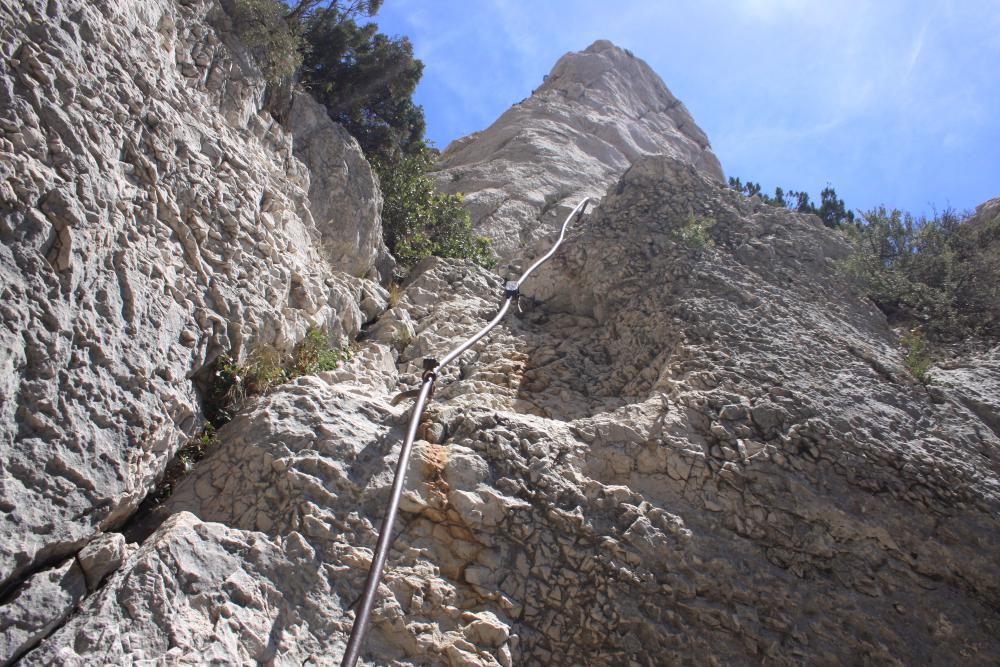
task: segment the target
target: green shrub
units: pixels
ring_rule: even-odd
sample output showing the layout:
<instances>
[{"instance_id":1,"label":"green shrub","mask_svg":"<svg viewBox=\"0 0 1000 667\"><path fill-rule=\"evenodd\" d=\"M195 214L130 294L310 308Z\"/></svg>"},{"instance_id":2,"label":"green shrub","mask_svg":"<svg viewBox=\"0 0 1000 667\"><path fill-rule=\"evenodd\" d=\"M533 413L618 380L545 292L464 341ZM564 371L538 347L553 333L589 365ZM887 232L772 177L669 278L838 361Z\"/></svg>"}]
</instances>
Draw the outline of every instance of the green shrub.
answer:
<instances>
[{"instance_id":1,"label":"green shrub","mask_svg":"<svg viewBox=\"0 0 1000 667\"><path fill-rule=\"evenodd\" d=\"M917 219L900 211L879 207L863 214L860 224L848 228L855 247L854 252L845 265L847 271L858 278L866 292L892 322L920 325L928 336L937 339L956 339L970 334L1000 337L1000 217L972 217L947 211L930 219Z\"/></svg>"},{"instance_id":2,"label":"green shrub","mask_svg":"<svg viewBox=\"0 0 1000 667\"><path fill-rule=\"evenodd\" d=\"M253 351L242 364L228 355L222 355L216 359L212 385L204 398L203 407L208 422L215 427L220 427L231 420L245 406L250 398L268 393L273 388L302 376L335 369L351 358L348 350L332 345L328 335L319 329L310 329L294 349L292 355L283 355L271 346L263 346Z\"/></svg>"},{"instance_id":3,"label":"green shrub","mask_svg":"<svg viewBox=\"0 0 1000 667\"><path fill-rule=\"evenodd\" d=\"M927 385L931 383L929 371L933 363L933 359L927 350L925 339L917 329L907 332L900 340L906 351L904 362L910 373L923 384Z\"/></svg>"},{"instance_id":4,"label":"green shrub","mask_svg":"<svg viewBox=\"0 0 1000 667\"><path fill-rule=\"evenodd\" d=\"M288 377L282 365L281 355L272 347L266 346L252 352L244 362L240 363L229 355L221 355L215 362L214 381L205 399L203 408L208 421L215 426L219 427L230 421L236 413L244 407L248 399L254 396L263 394L275 386L287 381Z\"/></svg>"},{"instance_id":5,"label":"green shrub","mask_svg":"<svg viewBox=\"0 0 1000 667\"><path fill-rule=\"evenodd\" d=\"M330 116L356 138L378 174L384 195L383 222L384 242L404 268L430 255L469 259L489 268L496 264L489 240L475 235L460 195L436 194L428 173L437 155L424 141L425 122L422 109L411 100L424 66L414 57L412 46L405 37L391 38L379 32L375 23L356 24L355 17L372 15L381 6L381 0L301 0L287 4L277 0L227 0L238 34L251 51L268 80L274 82L297 73L301 83ZM266 384L278 378L260 378Z\"/></svg>"},{"instance_id":6,"label":"green shrub","mask_svg":"<svg viewBox=\"0 0 1000 667\"><path fill-rule=\"evenodd\" d=\"M820 205L816 206L810 200L809 193L802 191L785 190L780 187L775 187L775 193L773 197L763 192L760 184L749 181L743 183L739 177L730 177L728 181L729 187L748 197L757 196L765 203L777 207L785 207L803 213L810 213L818 216L826 227L839 228L855 222L855 214L846 208L843 200L838 198L835 189L828 184L821 192Z\"/></svg>"},{"instance_id":7,"label":"green shrub","mask_svg":"<svg viewBox=\"0 0 1000 667\"><path fill-rule=\"evenodd\" d=\"M677 235L680 241L689 247L701 250L707 247L714 247L714 242L710 233L715 224L715 220L711 218L703 216L695 216L692 212L686 221L679 229Z\"/></svg>"},{"instance_id":8,"label":"green shrub","mask_svg":"<svg viewBox=\"0 0 1000 667\"><path fill-rule=\"evenodd\" d=\"M433 164L435 152L424 145L414 154L404 155L396 161L375 160L373 165L378 175L384 198L382 214L383 232L387 247L403 266L411 266L430 255L454 258L466 258L486 267L494 267L496 262L489 239L474 234L469 213L464 208L461 195L435 194L433 180L426 174Z\"/></svg>"},{"instance_id":9,"label":"green shrub","mask_svg":"<svg viewBox=\"0 0 1000 667\"><path fill-rule=\"evenodd\" d=\"M275 83L294 74L303 63L303 54L307 45L299 22L286 20L288 7L279 0L233 0L232 15L236 32L244 44L250 51L268 82Z\"/></svg>"},{"instance_id":10,"label":"green shrub","mask_svg":"<svg viewBox=\"0 0 1000 667\"><path fill-rule=\"evenodd\" d=\"M329 336L321 330L313 328L309 330L303 340L296 346L289 374L289 379L325 371L335 370L341 366L350 359L350 352L346 350L331 345Z\"/></svg>"},{"instance_id":11,"label":"green shrub","mask_svg":"<svg viewBox=\"0 0 1000 667\"><path fill-rule=\"evenodd\" d=\"M335 3L328 8L317 10L302 21L303 36L310 46L303 60L300 81L316 101L325 107L329 116L342 125L356 138L369 159L396 160L401 154L413 152L423 145L425 122L422 109L413 103L412 96L423 70L423 63L414 57L412 45L406 37L391 38L377 31L377 24L357 25L348 7Z\"/></svg>"}]
</instances>

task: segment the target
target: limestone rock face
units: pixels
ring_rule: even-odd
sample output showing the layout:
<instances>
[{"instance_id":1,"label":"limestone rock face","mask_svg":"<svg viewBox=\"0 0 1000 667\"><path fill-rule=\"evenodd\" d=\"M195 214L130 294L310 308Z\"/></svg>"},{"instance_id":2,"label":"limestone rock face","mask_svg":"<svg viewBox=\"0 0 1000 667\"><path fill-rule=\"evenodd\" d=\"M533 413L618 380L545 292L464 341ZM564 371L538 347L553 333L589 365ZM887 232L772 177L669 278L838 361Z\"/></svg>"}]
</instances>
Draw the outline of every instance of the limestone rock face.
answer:
<instances>
[{"instance_id":1,"label":"limestone rock face","mask_svg":"<svg viewBox=\"0 0 1000 667\"><path fill-rule=\"evenodd\" d=\"M75 553L95 532L116 527L145 496L173 453L202 422L197 383L220 352L240 356L260 344L287 350L312 326L352 338L360 328L363 275L375 277L374 265L381 250L378 190L358 145L301 96L295 99L288 128L263 111L264 83L242 50L228 47L213 25L228 21L217 3L204 0L21 0L0 5L0 276L0 508L0 582L7 584L29 569ZM323 172L311 180L310 166Z\"/></svg>"},{"instance_id":2,"label":"limestone rock face","mask_svg":"<svg viewBox=\"0 0 1000 667\"><path fill-rule=\"evenodd\" d=\"M723 181L722 169L706 137L685 108L644 61L602 39L581 52L564 55L532 96L508 109L490 128L453 142L442 155L436 180L440 191L464 193L477 232L492 238L496 252L504 259L515 260L538 240L547 237L583 195L598 197L640 156L661 154L687 161L717 180Z\"/></svg>"},{"instance_id":3,"label":"limestone rock face","mask_svg":"<svg viewBox=\"0 0 1000 667\"><path fill-rule=\"evenodd\" d=\"M3 605L3 613L0 617L0 650L6 662L14 660L31 650L51 632L61 624L87 593L85 576L76 562L70 558L58 566L35 574L22 584L15 598Z\"/></svg>"},{"instance_id":4,"label":"limestone rock face","mask_svg":"<svg viewBox=\"0 0 1000 667\"><path fill-rule=\"evenodd\" d=\"M602 204L572 230L564 248L524 286L520 304L494 332L441 371L433 400L419 427L394 541L362 661L365 665L990 664L1000 663L1000 485L996 348L933 371L939 382L927 388L909 377L895 332L840 271L849 244L815 218L764 205L727 189L706 140L648 67L604 41L561 61L540 91L484 133L447 151L441 182L466 183L479 225L511 256L548 233L556 215L583 194L600 195ZM399 293L370 282L389 263L376 239L378 193L355 147L302 96L271 100L237 44L225 37L225 17L208 0L40 1L0 7L5 68L0 71L0 206L2 465L0 555L8 585L0 594L0 660L37 664L336 664L342 656L384 511L410 405L395 394L419 385L423 357L440 357L492 319L503 292L500 276L465 261L430 258L413 269ZM248 404L145 523L114 533L200 418L195 382L217 354L263 343L286 348L311 325L360 336L349 362L278 388Z\"/></svg>"},{"instance_id":5,"label":"limestone rock face","mask_svg":"<svg viewBox=\"0 0 1000 667\"><path fill-rule=\"evenodd\" d=\"M977 415L996 433L1000 435L1000 346L980 352L962 355L953 360L934 366L930 372L932 380L932 391L946 391Z\"/></svg>"},{"instance_id":6,"label":"limestone rock face","mask_svg":"<svg viewBox=\"0 0 1000 667\"><path fill-rule=\"evenodd\" d=\"M326 606L337 591L332 585L342 568L328 563L329 555L317 552L296 533L273 541L260 533L233 530L216 523L203 523L186 512L171 517L130 556L125 566L130 575L113 578L98 595L88 598L81 610L60 632L73 634L73 645L48 641L27 656L28 664L80 664L80 654L91 664L135 664L142 661L164 664L291 664L293 655L322 659L325 647L311 633L323 636L338 631L343 612ZM272 582L281 582L280 590Z\"/></svg>"},{"instance_id":7,"label":"limestone rock face","mask_svg":"<svg viewBox=\"0 0 1000 667\"><path fill-rule=\"evenodd\" d=\"M294 156L302 161L309 173L309 209L321 237L320 251L340 271L362 277L374 271L371 277L390 276L394 261L383 243L379 218L382 200L369 165L357 143L344 128L331 120L324 109L305 93L295 91L282 122L292 135Z\"/></svg>"},{"instance_id":8,"label":"limestone rock face","mask_svg":"<svg viewBox=\"0 0 1000 667\"><path fill-rule=\"evenodd\" d=\"M729 191L686 161L652 156L638 160L527 289L519 312L442 373L433 403L420 426L392 551L363 660L365 664L505 665L743 663L993 664L1000 655L999 591L996 580L1000 479L996 462L1000 441L980 410L946 386L929 391L907 375L899 345L881 313L855 293L838 268L849 246L815 218L773 208ZM432 259L417 267L399 300L347 366L280 388L221 430L219 447L179 486L162 511L173 515L71 619L29 656L42 662L106 662L226 654L240 659L285 662L339 660L350 629L350 606L363 587L408 412L388 401L397 389L417 386L422 356L440 356L491 318L502 290L497 276L464 262ZM193 610L183 628L160 608ZM166 557L174 548L182 541L191 557ZM980 373L995 385L997 369L985 364Z\"/></svg>"}]
</instances>

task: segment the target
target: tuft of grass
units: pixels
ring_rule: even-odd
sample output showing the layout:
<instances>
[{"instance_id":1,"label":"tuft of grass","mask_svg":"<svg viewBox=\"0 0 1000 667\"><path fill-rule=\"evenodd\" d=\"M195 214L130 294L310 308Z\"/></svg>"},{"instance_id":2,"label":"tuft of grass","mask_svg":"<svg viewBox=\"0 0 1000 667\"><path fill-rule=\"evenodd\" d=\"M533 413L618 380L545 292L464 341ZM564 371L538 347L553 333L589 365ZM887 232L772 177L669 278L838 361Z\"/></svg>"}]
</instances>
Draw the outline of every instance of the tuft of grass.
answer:
<instances>
[{"instance_id":1,"label":"tuft of grass","mask_svg":"<svg viewBox=\"0 0 1000 667\"><path fill-rule=\"evenodd\" d=\"M904 363L911 374L924 386L931 384L932 380L928 371L933 364L933 358L926 348L926 342L919 330L915 329L908 332L902 336L901 342L906 351Z\"/></svg>"},{"instance_id":2,"label":"tuft of grass","mask_svg":"<svg viewBox=\"0 0 1000 667\"><path fill-rule=\"evenodd\" d=\"M329 335L320 329L313 328L309 330L290 355L284 355L270 345L255 349L242 364L229 355L222 355L215 362L214 381L204 400L203 409L210 424L217 428L229 422L253 397L266 394L278 386L300 377L338 368L352 356L350 351L331 344Z\"/></svg>"},{"instance_id":3,"label":"tuft of grass","mask_svg":"<svg viewBox=\"0 0 1000 667\"><path fill-rule=\"evenodd\" d=\"M283 356L274 346L266 345L256 349L248 358L245 367L244 380L247 395L263 395L273 388L290 380L289 375L285 367Z\"/></svg>"},{"instance_id":4,"label":"tuft of grass","mask_svg":"<svg viewBox=\"0 0 1000 667\"><path fill-rule=\"evenodd\" d=\"M398 305L403 295L403 287L397 282L393 281L390 286L389 291L389 307L392 308Z\"/></svg>"}]
</instances>

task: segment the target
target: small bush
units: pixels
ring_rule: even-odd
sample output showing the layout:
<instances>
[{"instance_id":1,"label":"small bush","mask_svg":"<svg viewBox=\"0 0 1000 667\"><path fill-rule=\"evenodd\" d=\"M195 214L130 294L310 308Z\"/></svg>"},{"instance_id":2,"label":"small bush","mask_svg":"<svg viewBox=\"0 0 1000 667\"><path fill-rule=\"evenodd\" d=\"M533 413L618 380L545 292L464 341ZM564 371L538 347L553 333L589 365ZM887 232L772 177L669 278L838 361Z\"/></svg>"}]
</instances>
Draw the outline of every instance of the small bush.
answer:
<instances>
[{"instance_id":1,"label":"small bush","mask_svg":"<svg viewBox=\"0 0 1000 667\"><path fill-rule=\"evenodd\" d=\"M469 214L464 208L461 195L438 194L434 190L434 183L427 174L434 162L435 152L429 148L423 147L414 154L402 156L399 160L392 163L376 159L374 164L384 196L382 215L384 239L389 249L403 266L411 266L428 256L470 259L484 267L491 268L497 264L489 239L474 235Z\"/></svg>"},{"instance_id":2,"label":"small bush","mask_svg":"<svg viewBox=\"0 0 1000 667\"><path fill-rule=\"evenodd\" d=\"M275 83L294 74L302 64L304 51L307 45L299 22L285 20L289 8L279 0L234 0L232 14L235 29L240 38L250 51L268 82Z\"/></svg>"},{"instance_id":3,"label":"small bush","mask_svg":"<svg viewBox=\"0 0 1000 667\"><path fill-rule=\"evenodd\" d=\"M907 368L913 376L924 385L930 384L931 380L929 373L933 360L926 347L926 342L918 329L907 332L900 340L906 351L904 362Z\"/></svg>"},{"instance_id":4,"label":"small bush","mask_svg":"<svg viewBox=\"0 0 1000 667\"><path fill-rule=\"evenodd\" d=\"M393 281L390 286L389 291L389 296L388 300L389 308L393 308L401 301L404 291L401 285L397 282Z\"/></svg>"},{"instance_id":5,"label":"small bush","mask_svg":"<svg viewBox=\"0 0 1000 667\"><path fill-rule=\"evenodd\" d=\"M689 247L701 250L715 245L710 233L715 224L713 219L703 216L695 216L692 212L686 221L679 229L677 235L680 241Z\"/></svg>"},{"instance_id":6,"label":"small bush","mask_svg":"<svg viewBox=\"0 0 1000 667\"><path fill-rule=\"evenodd\" d=\"M305 375L334 370L340 367L350 359L350 352L346 350L331 345L328 335L318 329L310 329L303 340L297 346L294 353L288 379L292 379Z\"/></svg>"},{"instance_id":7,"label":"small bush","mask_svg":"<svg viewBox=\"0 0 1000 667\"><path fill-rule=\"evenodd\" d=\"M209 423L217 428L229 422L247 403L248 399L265 394L280 385L302 376L335 369L351 358L350 351L331 345L328 335L319 329L310 329L290 356L283 355L270 346L264 346L252 352L242 364L228 355L221 355L215 362L214 381L205 398L203 408Z\"/></svg>"},{"instance_id":8,"label":"small bush","mask_svg":"<svg viewBox=\"0 0 1000 667\"><path fill-rule=\"evenodd\" d=\"M916 218L900 211L881 207L864 213L860 224L848 228L855 247L854 252L845 264L845 270L859 280L867 294L886 315L890 322L921 326L930 338L942 341L972 335L1000 337L1000 217L959 215L950 210L930 218Z\"/></svg>"},{"instance_id":9,"label":"small bush","mask_svg":"<svg viewBox=\"0 0 1000 667\"><path fill-rule=\"evenodd\" d=\"M268 345L259 348L250 354L244 366L243 380L246 394L250 396L263 394L290 379L284 363L283 355L273 347Z\"/></svg>"},{"instance_id":10,"label":"small bush","mask_svg":"<svg viewBox=\"0 0 1000 667\"><path fill-rule=\"evenodd\" d=\"M203 408L208 421L216 427L220 427L231 420L239 410L245 406L248 399L256 395L261 395L273 387L285 381L285 374L280 362L280 355L272 348L266 348L252 353L242 365L229 355L222 355L216 361L213 383L205 399Z\"/></svg>"}]
</instances>

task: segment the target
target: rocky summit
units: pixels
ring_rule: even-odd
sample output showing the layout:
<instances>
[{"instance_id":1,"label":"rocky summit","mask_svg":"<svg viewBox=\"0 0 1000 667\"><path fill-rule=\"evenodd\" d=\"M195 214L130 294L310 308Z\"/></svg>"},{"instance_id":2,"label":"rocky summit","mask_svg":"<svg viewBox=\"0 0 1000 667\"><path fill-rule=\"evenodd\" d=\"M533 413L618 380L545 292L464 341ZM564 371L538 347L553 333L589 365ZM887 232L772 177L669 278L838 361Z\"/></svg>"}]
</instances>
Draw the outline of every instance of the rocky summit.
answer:
<instances>
[{"instance_id":1,"label":"rocky summit","mask_svg":"<svg viewBox=\"0 0 1000 667\"><path fill-rule=\"evenodd\" d=\"M647 155L667 155L689 162L716 181L723 182L723 172L704 132L697 126L688 111L644 61L602 39L581 52L564 55L532 96L513 106L490 127L449 144L440 161L436 180L442 192L462 192L477 231L490 238L499 257L514 261L541 248L576 203L584 196L600 198L637 158Z\"/></svg>"},{"instance_id":2,"label":"rocky summit","mask_svg":"<svg viewBox=\"0 0 1000 667\"><path fill-rule=\"evenodd\" d=\"M1000 661L1000 351L979 348L931 370L937 382L922 384L909 373L897 334L842 270L850 244L814 216L776 208L728 189L705 135L647 65L606 41L562 58L540 88L486 130L451 144L435 175L442 191L463 191L476 224L512 266L530 262L580 196L595 195L601 203L573 227L561 251L526 283L516 312L444 371L419 429L394 540L362 659L365 665L993 665ZM410 405L393 398L419 384L423 357L439 358L493 318L504 289L501 275L463 260L427 258L390 294L391 259L382 243L379 187L356 142L303 93L272 92L215 0L20 0L0 6L0 271L0 448L0 577L0 661L28 664L339 664L386 505ZM356 339L354 355L336 368L298 378L246 403L152 512L135 514L183 443L198 432L217 359L293 348L313 326Z\"/></svg>"}]
</instances>

